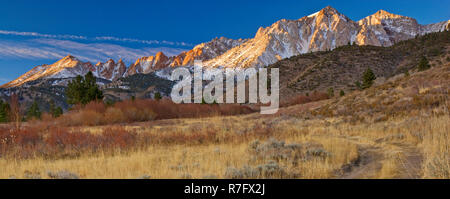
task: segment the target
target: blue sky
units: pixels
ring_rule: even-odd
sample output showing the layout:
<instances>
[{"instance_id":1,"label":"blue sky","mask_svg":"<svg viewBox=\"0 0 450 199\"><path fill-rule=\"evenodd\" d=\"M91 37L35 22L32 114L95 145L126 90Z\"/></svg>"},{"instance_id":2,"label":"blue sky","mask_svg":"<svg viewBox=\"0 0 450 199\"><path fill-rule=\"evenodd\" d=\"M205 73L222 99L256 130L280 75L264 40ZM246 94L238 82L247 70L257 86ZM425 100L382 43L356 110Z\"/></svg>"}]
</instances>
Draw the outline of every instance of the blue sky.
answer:
<instances>
[{"instance_id":1,"label":"blue sky","mask_svg":"<svg viewBox=\"0 0 450 199\"><path fill-rule=\"evenodd\" d=\"M98 0L56 1L52 0L30 1L17 0L13 1L5 0L0 0L0 85L15 78L37 65L50 64L69 53L77 56L82 60L94 62L103 61L109 58L117 59L124 58L129 65L136 57L151 55L160 50L170 55L192 47L196 44L208 41L216 37L224 36L231 38L252 38L260 26L268 26L280 19L297 19L315 12L328 5L332 6L353 20L358 20L381 9L397 14L408 16L415 18L422 24L434 23L450 19L450 0L429 0L425 1L409 0L388 1L384 0L370 1L362 0L334 1L316 0L268 1L264 0L254 1L236 0L218 1L214 0L204 1L162 1L114 0L102 1Z\"/></svg>"}]
</instances>

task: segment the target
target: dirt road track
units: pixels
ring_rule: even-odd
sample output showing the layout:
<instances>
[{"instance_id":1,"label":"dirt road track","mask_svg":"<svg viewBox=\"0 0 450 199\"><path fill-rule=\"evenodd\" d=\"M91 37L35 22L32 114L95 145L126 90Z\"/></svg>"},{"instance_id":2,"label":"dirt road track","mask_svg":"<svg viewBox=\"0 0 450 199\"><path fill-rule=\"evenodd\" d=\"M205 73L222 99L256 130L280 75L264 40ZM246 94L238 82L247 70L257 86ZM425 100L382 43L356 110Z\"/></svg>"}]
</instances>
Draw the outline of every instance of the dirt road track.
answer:
<instances>
[{"instance_id":1,"label":"dirt road track","mask_svg":"<svg viewBox=\"0 0 450 199\"><path fill-rule=\"evenodd\" d=\"M343 166L341 170L337 172L336 176L340 179L358 179L377 178L381 170L383 165L383 161L386 160L386 153L388 149L381 147L370 146L366 144L359 143L353 139L349 139L353 143L358 144L358 149L359 157L355 160L348 164ZM399 154L399 158L396 159L397 164L398 174L394 178L405 179L416 179L422 177L422 163L423 159L422 154L416 147L403 144L393 143L388 143L395 146Z\"/></svg>"}]
</instances>

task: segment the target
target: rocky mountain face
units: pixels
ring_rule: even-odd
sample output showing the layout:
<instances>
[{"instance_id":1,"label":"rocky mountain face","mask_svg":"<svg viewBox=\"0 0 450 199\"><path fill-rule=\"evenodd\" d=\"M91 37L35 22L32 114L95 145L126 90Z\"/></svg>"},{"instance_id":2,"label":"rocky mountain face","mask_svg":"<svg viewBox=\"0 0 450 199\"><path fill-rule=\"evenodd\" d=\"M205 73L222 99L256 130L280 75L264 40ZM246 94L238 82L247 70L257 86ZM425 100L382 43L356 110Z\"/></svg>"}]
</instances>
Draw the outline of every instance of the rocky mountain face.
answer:
<instances>
[{"instance_id":1,"label":"rocky mountain face","mask_svg":"<svg viewBox=\"0 0 450 199\"><path fill-rule=\"evenodd\" d=\"M100 62L95 65L94 75L98 77L112 81L115 81L124 75L127 70L127 68L125 64L121 58L116 64L114 60L110 59L106 63L102 63Z\"/></svg>"},{"instance_id":2,"label":"rocky mountain face","mask_svg":"<svg viewBox=\"0 0 450 199\"><path fill-rule=\"evenodd\" d=\"M420 25L415 19L408 17L392 14L387 12L383 10L378 11L378 12L359 21L358 20L359 27L359 31L357 37L356 43L360 45L390 46L400 41L413 38L417 35L423 35L427 33L436 32L442 31L446 29L450 21L427 25Z\"/></svg>"},{"instance_id":3,"label":"rocky mountain face","mask_svg":"<svg viewBox=\"0 0 450 199\"><path fill-rule=\"evenodd\" d=\"M90 71L93 72L96 77L111 81L115 81L122 77L127 77L136 74L147 74L167 67L188 66L193 64L194 60L208 60L220 55L228 50L241 44L247 41L242 39L235 40L222 37L220 38L216 38L209 42L200 44L196 46L191 50L182 53L176 56L170 57L166 56L163 52L158 52L155 56L151 56L139 58L136 62L127 67L123 61L119 60L117 63L111 59L104 63L100 62L95 65L95 66L88 62L82 62L76 58L70 55L67 56L55 63L50 65L37 66L17 79L4 85L0 86L0 88L7 88L20 86L27 82L43 78L47 79L56 78L72 78L78 75L83 75Z\"/></svg>"},{"instance_id":4,"label":"rocky mountain face","mask_svg":"<svg viewBox=\"0 0 450 199\"><path fill-rule=\"evenodd\" d=\"M449 28L450 21L427 25L421 25L413 18L392 14L382 10L357 22L353 21L333 8L328 6L320 11L311 15L295 20L281 20L266 28L260 28L257 32L255 37L242 44L211 60L207 61L204 65L215 67L221 66L226 67L263 67L276 62L279 60L304 53L329 50L351 43L359 45L390 46L400 41L413 38L417 35L422 35L428 33L442 31Z\"/></svg>"},{"instance_id":5,"label":"rocky mountain face","mask_svg":"<svg viewBox=\"0 0 450 199\"><path fill-rule=\"evenodd\" d=\"M36 80L42 78L57 78L74 77L80 74L85 74L90 71L96 71L94 66L88 62L82 62L76 58L70 55L69 55L53 64L49 65L45 65L37 66L18 78L6 84L1 86L2 88L6 88L19 86L27 82Z\"/></svg>"},{"instance_id":6,"label":"rocky mountain face","mask_svg":"<svg viewBox=\"0 0 450 199\"><path fill-rule=\"evenodd\" d=\"M182 53L176 56L168 57L161 52L158 53L154 56L144 57L137 60L128 70L126 76L133 75L139 73L147 74L167 67L190 66L194 64L194 60L201 60L205 61L216 57L224 53L230 49L234 47L238 46L247 41L243 39L234 40L223 37L219 38L216 38L211 41L197 45L192 49L188 51Z\"/></svg>"},{"instance_id":7,"label":"rocky mountain face","mask_svg":"<svg viewBox=\"0 0 450 199\"><path fill-rule=\"evenodd\" d=\"M126 76L134 75L134 74L138 73L142 73L146 74L151 72L157 70L167 67L169 63L169 58L161 52L158 52L155 56L143 57L137 60L135 63L130 66L126 74Z\"/></svg>"},{"instance_id":8,"label":"rocky mountain face","mask_svg":"<svg viewBox=\"0 0 450 199\"><path fill-rule=\"evenodd\" d=\"M121 59L116 63L111 59L104 63L99 62L95 66L88 62L83 62L76 58L70 55L69 55L54 63L50 65L43 65L34 67L34 68L18 78L6 84L1 86L0 88L8 88L20 86L33 81L41 79L64 79L76 77L78 75L84 75L90 71L97 77L105 80L114 81L118 79L124 75L127 69L125 64ZM59 81L54 83L56 84L62 81ZM68 81L63 81L66 83Z\"/></svg>"},{"instance_id":9,"label":"rocky mountain face","mask_svg":"<svg viewBox=\"0 0 450 199\"><path fill-rule=\"evenodd\" d=\"M201 60L205 61L216 57L237 46L238 46L247 41L246 39L240 39L236 40L230 39L223 37L219 38L216 38L209 42L200 44L196 46L191 50L185 53L180 54L180 55L175 57L173 62L169 66L188 66L194 64L194 60Z\"/></svg>"}]
</instances>

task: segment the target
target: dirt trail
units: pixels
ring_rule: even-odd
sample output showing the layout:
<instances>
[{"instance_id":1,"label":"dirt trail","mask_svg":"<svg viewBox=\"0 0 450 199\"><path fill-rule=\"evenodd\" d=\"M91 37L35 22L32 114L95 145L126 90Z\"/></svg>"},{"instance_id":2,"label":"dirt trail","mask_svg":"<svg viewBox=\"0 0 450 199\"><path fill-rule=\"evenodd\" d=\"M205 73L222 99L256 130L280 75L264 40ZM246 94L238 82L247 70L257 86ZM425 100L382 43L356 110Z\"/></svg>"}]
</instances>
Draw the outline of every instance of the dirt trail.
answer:
<instances>
[{"instance_id":1,"label":"dirt trail","mask_svg":"<svg viewBox=\"0 0 450 199\"><path fill-rule=\"evenodd\" d=\"M382 165L381 162L383 158L383 154L381 153L379 148L371 147L361 147L357 150L359 151L359 156L356 160L351 163L346 165L341 169L340 173L339 178L344 179L354 179L371 178L375 178Z\"/></svg>"},{"instance_id":2,"label":"dirt trail","mask_svg":"<svg viewBox=\"0 0 450 199\"><path fill-rule=\"evenodd\" d=\"M403 151L402 158L400 159L398 167L399 167L400 173L398 178L410 179L414 179L421 178L423 174L422 171L422 167L423 157L421 153L417 148L409 146L397 144L397 146L401 147Z\"/></svg>"},{"instance_id":3,"label":"dirt trail","mask_svg":"<svg viewBox=\"0 0 450 199\"><path fill-rule=\"evenodd\" d=\"M377 147L366 144L359 143L352 138L346 138L353 143L358 144L359 157L351 163L343 166L340 171L337 172L337 178L344 179L355 179L378 178L383 165L383 161L387 159L385 155L388 149L384 147ZM423 160L422 153L415 147L403 144L393 143L385 143L387 144L396 146L400 155L398 159L396 160L397 164L398 174L394 178L406 179L410 179L421 178L422 174L422 162Z\"/></svg>"}]
</instances>

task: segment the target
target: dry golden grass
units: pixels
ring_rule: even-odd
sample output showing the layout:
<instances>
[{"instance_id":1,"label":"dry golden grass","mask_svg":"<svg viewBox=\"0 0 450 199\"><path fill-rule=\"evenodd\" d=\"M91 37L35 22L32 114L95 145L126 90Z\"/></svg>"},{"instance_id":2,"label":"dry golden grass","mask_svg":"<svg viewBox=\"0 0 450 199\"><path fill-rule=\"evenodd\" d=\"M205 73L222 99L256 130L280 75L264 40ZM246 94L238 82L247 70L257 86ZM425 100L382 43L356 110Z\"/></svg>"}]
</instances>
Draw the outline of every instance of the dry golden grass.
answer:
<instances>
[{"instance_id":1,"label":"dry golden grass","mask_svg":"<svg viewBox=\"0 0 450 199\"><path fill-rule=\"evenodd\" d=\"M444 119L440 119L432 118L428 123L424 124L424 128L428 130L429 133L424 134L423 142L420 144L424 151L424 157L425 157L423 170L424 172L424 178L435 178L450 179L450 136L449 134L450 130L449 126L450 122L450 117L445 117Z\"/></svg>"},{"instance_id":2,"label":"dry golden grass","mask_svg":"<svg viewBox=\"0 0 450 199\"><path fill-rule=\"evenodd\" d=\"M247 144L227 144L223 145L213 145L189 147L180 145L176 146L162 146L150 147L146 150L133 152L128 155L107 156L102 153L94 157L81 157L76 159L48 161L42 158L12 161L1 159L0 164L1 171L0 178L8 178L12 176L22 178L27 171L34 173L38 173L45 179L48 171L54 171L67 170L76 173L83 178L138 178L145 175L149 175L153 178L224 178L225 173L229 167L236 168L241 168L245 166L253 166L265 163L265 160L259 160L249 165L249 161L250 157ZM343 163L347 162L351 155L356 152L355 147L348 147L348 150L343 147L348 145L343 144L336 153L334 157L323 159L314 159L305 163L298 167L283 165L290 172L299 172L301 177L308 178L326 178ZM341 141L328 141L324 148L328 151Z\"/></svg>"},{"instance_id":3,"label":"dry golden grass","mask_svg":"<svg viewBox=\"0 0 450 199\"><path fill-rule=\"evenodd\" d=\"M344 122L340 118L305 120L290 116L258 117L254 115L217 117L198 119L181 119L129 125L124 129L133 130L140 134L148 134L173 136L191 134L198 132L216 132L195 140L195 144L190 142L191 137L186 137L186 142L162 143L154 143L148 147L113 153L84 154L74 158L52 160L39 157L28 159L0 159L0 178L29 178L30 173L43 178L49 178L47 172L68 171L76 174L81 178L139 178L143 177L160 178L325 178L339 178L343 177L362 178L449 178L449 147L450 141L448 136L450 120L448 115L412 118L402 118L376 123L362 123L354 125ZM85 127L85 133L98 133L103 127ZM259 139L259 150L253 150L252 145ZM416 161L409 157L412 155L423 156L423 162L419 157ZM407 170L419 168L420 172L412 172ZM419 177L410 173L420 173ZM415 149L414 155L409 149ZM371 153L366 153L370 149Z\"/></svg>"}]
</instances>

